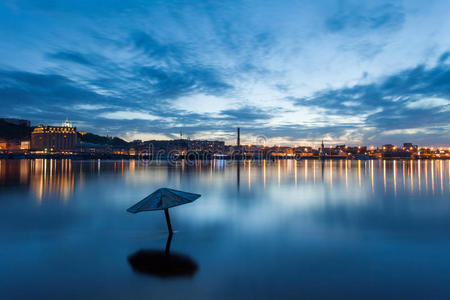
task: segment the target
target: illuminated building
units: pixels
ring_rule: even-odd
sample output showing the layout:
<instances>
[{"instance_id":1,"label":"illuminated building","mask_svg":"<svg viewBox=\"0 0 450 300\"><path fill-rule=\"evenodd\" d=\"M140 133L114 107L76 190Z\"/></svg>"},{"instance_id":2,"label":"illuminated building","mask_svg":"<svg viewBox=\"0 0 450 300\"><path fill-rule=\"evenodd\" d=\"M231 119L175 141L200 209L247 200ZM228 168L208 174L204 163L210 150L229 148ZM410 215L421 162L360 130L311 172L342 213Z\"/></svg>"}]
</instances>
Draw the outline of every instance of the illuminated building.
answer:
<instances>
[{"instance_id":1,"label":"illuminated building","mask_svg":"<svg viewBox=\"0 0 450 300\"><path fill-rule=\"evenodd\" d=\"M22 150L29 150L30 148L30 141L21 141L20 148Z\"/></svg>"},{"instance_id":2,"label":"illuminated building","mask_svg":"<svg viewBox=\"0 0 450 300\"><path fill-rule=\"evenodd\" d=\"M0 151L3 152L7 152L11 153L13 152L17 152L21 149L20 146L20 141L16 140L4 140L0 139Z\"/></svg>"},{"instance_id":3,"label":"illuminated building","mask_svg":"<svg viewBox=\"0 0 450 300\"><path fill-rule=\"evenodd\" d=\"M404 151L411 152L417 152L418 150L418 146L416 145L411 144L413 143L404 143L402 148Z\"/></svg>"},{"instance_id":4,"label":"illuminated building","mask_svg":"<svg viewBox=\"0 0 450 300\"><path fill-rule=\"evenodd\" d=\"M7 150L7 141L1 140L0 141L0 150Z\"/></svg>"},{"instance_id":5,"label":"illuminated building","mask_svg":"<svg viewBox=\"0 0 450 300\"><path fill-rule=\"evenodd\" d=\"M382 146L383 153L384 152L393 152L397 150L397 147L394 145L390 144L386 144Z\"/></svg>"},{"instance_id":6,"label":"illuminated building","mask_svg":"<svg viewBox=\"0 0 450 300\"><path fill-rule=\"evenodd\" d=\"M67 120L60 126L48 126L40 125L33 130L31 136L31 150L42 152L54 152L69 151L74 150L78 143L77 136L76 127L73 127L71 123Z\"/></svg>"}]
</instances>

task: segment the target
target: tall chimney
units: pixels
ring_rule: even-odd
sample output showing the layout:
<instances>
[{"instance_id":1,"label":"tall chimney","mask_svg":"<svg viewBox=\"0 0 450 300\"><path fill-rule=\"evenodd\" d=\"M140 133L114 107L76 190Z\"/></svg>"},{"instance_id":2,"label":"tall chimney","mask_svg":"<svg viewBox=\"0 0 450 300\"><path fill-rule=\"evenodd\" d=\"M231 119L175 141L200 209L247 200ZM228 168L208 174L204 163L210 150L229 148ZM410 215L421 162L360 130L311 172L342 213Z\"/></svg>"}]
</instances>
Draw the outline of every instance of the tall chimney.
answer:
<instances>
[{"instance_id":1,"label":"tall chimney","mask_svg":"<svg viewBox=\"0 0 450 300\"><path fill-rule=\"evenodd\" d=\"M240 129L238 126L237 131L237 145L239 149L240 147Z\"/></svg>"}]
</instances>

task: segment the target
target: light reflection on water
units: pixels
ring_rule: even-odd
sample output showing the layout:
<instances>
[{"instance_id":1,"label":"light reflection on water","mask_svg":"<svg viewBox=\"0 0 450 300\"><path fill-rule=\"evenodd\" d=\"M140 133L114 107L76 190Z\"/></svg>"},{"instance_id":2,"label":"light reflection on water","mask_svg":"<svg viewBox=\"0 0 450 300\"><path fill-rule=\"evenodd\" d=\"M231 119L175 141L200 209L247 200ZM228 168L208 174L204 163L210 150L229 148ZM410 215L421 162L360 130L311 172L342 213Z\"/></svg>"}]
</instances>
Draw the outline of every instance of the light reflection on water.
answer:
<instances>
[{"instance_id":1,"label":"light reflection on water","mask_svg":"<svg viewBox=\"0 0 450 300\"><path fill-rule=\"evenodd\" d=\"M74 288L81 295L123 298L130 296L173 296L188 295L195 298L208 298L296 296L390 296L395 297L450 296L450 288L444 283L450 279L450 168L450 160L410 160L324 161L315 160L245 161L239 163L224 161L177 162L173 167L164 162L131 161L82 161L38 159L34 160L0 160L0 266L0 289L13 298L31 296L74 297ZM132 215L125 212L127 208L157 188L165 186L199 193L203 196L194 203L173 209L171 213L175 230L172 249L199 266L193 278L161 281L157 278L138 276L127 263L127 257L140 250L161 251L167 237L163 216L157 212ZM32 283L24 290L23 281Z\"/></svg>"},{"instance_id":2,"label":"light reflection on water","mask_svg":"<svg viewBox=\"0 0 450 300\"><path fill-rule=\"evenodd\" d=\"M247 181L248 192L254 189L266 189L268 184L272 189L275 180L279 189L292 184L292 188L299 189L303 187L317 186L321 189L327 188L338 190L341 194L343 185L348 192L358 190L364 193L375 193L383 189L385 195L390 195L396 198L399 192L403 195L448 195L450 182L450 161L440 160L409 160L387 160L355 161L346 160L332 161L305 160L298 162L292 160L266 161L244 161L239 164L228 161L200 161L190 164L183 161L169 167L166 162L128 161L117 161L111 162L98 160L83 162L69 160L38 159L34 160L0 160L0 188L19 187L28 189L37 203L41 203L42 199L48 197L56 197L64 201L69 201L76 188L82 189L87 177L122 176L128 180L139 182L150 176L149 172L158 177L158 181L162 183L167 180L168 173L180 175L174 184L179 186L183 180L183 176L188 168L188 175L204 178L206 174L213 181L222 180L224 175L229 179L235 176L235 184L238 192L243 180Z\"/></svg>"}]
</instances>

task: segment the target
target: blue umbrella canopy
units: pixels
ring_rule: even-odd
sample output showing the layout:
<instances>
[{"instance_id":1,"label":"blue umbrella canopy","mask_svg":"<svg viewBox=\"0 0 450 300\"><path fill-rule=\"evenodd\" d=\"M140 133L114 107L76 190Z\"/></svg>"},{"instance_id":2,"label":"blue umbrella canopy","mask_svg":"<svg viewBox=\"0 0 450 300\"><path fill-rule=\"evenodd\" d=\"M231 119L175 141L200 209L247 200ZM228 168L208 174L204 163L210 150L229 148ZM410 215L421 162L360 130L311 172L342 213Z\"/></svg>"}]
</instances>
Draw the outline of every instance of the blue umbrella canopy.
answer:
<instances>
[{"instance_id":1,"label":"blue umbrella canopy","mask_svg":"<svg viewBox=\"0 0 450 300\"><path fill-rule=\"evenodd\" d=\"M144 211L163 210L176 206L192 202L199 198L202 195L180 191L168 188L160 188L131 207L126 210L131 213L136 213Z\"/></svg>"}]
</instances>

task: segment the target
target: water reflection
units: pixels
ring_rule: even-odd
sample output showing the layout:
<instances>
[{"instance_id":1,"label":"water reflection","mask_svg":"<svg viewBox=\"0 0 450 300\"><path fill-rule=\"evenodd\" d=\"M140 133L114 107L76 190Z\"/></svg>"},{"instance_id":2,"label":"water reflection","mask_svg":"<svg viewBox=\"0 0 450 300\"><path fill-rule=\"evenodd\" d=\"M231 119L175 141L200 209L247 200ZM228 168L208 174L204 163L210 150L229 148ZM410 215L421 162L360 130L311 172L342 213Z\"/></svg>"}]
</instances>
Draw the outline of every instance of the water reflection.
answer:
<instances>
[{"instance_id":1,"label":"water reflection","mask_svg":"<svg viewBox=\"0 0 450 300\"><path fill-rule=\"evenodd\" d=\"M98 177L103 172L108 172L124 174L124 172L135 173L136 163L134 160L109 163L102 164L101 160L84 162L74 161L70 159L41 159L27 160L0 160L0 188L5 188L9 186L21 186L28 188L35 198L37 203L41 203L44 197L57 197L64 201L68 200L73 196L75 188L82 188L85 180L85 176L92 176L96 173Z\"/></svg>"},{"instance_id":2,"label":"water reflection","mask_svg":"<svg viewBox=\"0 0 450 300\"><path fill-rule=\"evenodd\" d=\"M173 234L169 234L167 239L166 246L164 251L151 249L143 249L136 252L128 257L128 261L132 268L137 273L165 278L176 277L192 277L198 269L198 265L193 259L188 256L183 254L171 253L170 250Z\"/></svg>"},{"instance_id":3,"label":"water reflection","mask_svg":"<svg viewBox=\"0 0 450 300\"><path fill-rule=\"evenodd\" d=\"M274 162L260 161L229 162L223 161L199 162L192 166L186 165L184 161L168 169L164 163L151 163L133 160L129 161L103 162L99 160L87 162L82 162L69 160L38 159L34 160L0 160L0 188L11 186L19 186L28 187L38 203L42 202L43 198L52 196L67 201L73 196L75 189L83 187L87 178L93 176L100 177L110 173L126 176L136 173L143 175L143 171L156 168L162 179L177 173L178 182L181 183L183 174L188 170L188 174L192 174L195 168L197 176L201 176L201 169L207 169L212 183L219 174L227 174L226 169L235 169L235 179L237 190L240 191L241 167L246 171L248 191L253 191L260 181L264 189L271 184L271 180L276 177L277 186L281 188L286 178L290 177L295 188L301 179L302 185L316 184L316 170L319 164L322 184L327 183L330 189L338 188L343 184L346 190L352 190L357 186L360 190L365 190L365 183L369 184L372 194L376 191L379 183L377 174L378 170L382 173L382 186L385 194L393 193L394 197L399 194L399 179L402 187L401 191L405 194L407 187L410 193L426 193L430 191L433 196L437 190L439 194L444 195L448 189L450 182L450 161L439 160L397 161L357 161L343 160L338 162L328 161L304 160L299 162L280 160ZM381 170L377 165L381 163ZM351 167L356 164L356 168Z\"/></svg>"},{"instance_id":4,"label":"water reflection","mask_svg":"<svg viewBox=\"0 0 450 300\"><path fill-rule=\"evenodd\" d=\"M237 162L237 166L236 170L237 174L236 173L237 188L238 193L240 190L240 169L241 167L240 162Z\"/></svg>"},{"instance_id":5,"label":"water reflection","mask_svg":"<svg viewBox=\"0 0 450 300\"><path fill-rule=\"evenodd\" d=\"M49 160L0 160L0 288L5 298L64 298L73 290L94 297L93 290L113 296L172 298L234 298L247 294L251 298L262 298L277 294L282 298L325 298L331 294L341 299L390 296L398 298L450 298L450 288L446 283L450 278L450 160L410 160L328 161L315 160L287 161L204 161L193 164L182 161L170 166L166 162L130 161L67 161ZM166 229L160 214L131 216L124 211L160 186L197 192L203 195L200 200L173 210L175 226L178 230L172 248L183 249L181 254L165 251L161 235ZM158 280L186 275L190 280ZM171 249L169 238L165 249ZM150 276L137 276L134 271ZM386 288L386 279L393 283Z\"/></svg>"}]
</instances>

